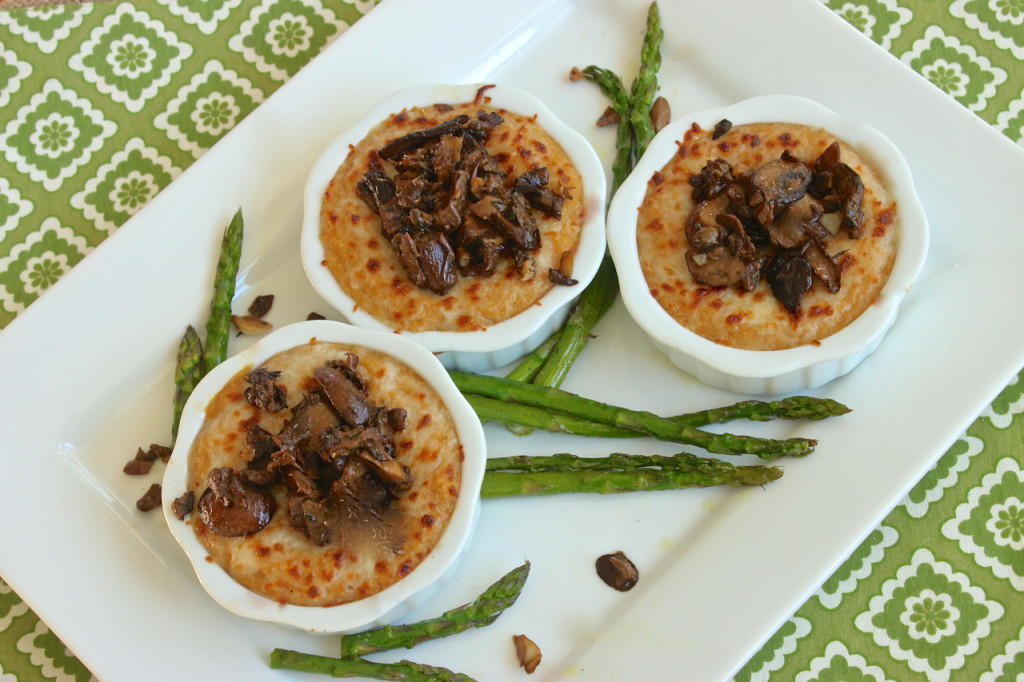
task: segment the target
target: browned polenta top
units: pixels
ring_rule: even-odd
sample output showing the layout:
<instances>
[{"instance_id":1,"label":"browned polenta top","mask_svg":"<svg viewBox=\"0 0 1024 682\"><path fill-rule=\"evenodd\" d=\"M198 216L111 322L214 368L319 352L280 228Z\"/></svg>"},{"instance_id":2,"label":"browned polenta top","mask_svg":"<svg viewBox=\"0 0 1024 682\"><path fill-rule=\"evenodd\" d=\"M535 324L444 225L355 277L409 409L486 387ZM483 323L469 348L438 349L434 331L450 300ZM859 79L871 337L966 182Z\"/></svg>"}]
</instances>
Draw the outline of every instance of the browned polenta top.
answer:
<instances>
[{"instance_id":1,"label":"browned polenta top","mask_svg":"<svg viewBox=\"0 0 1024 682\"><path fill-rule=\"evenodd\" d=\"M454 105L441 104L405 110L390 116L372 129L360 143L354 146L326 189L322 208L320 237L326 253L325 264L346 294L354 300L357 307L394 329L406 331L475 331L511 318L539 300L553 285L546 275L550 267L558 269L564 252L576 252L583 222L583 187L581 175L558 143L531 117L471 102ZM530 253L536 258L537 275L524 282L509 259L504 259L491 277L459 277L458 282L443 296L415 286L403 269L390 242L382 235L379 217L357 196L356 185L370 166L370 155L388 142L415 130L430 128L463 113L475 118L479 111L498 112L505 121L492 131L485 148L511 178L531 169L548 167L551 187L562 186L565 196L561 220L547 215L536 216L541 244L539 251Z\"/></svg>"},{"instance_id":2,"label":"browned polenta top","mask_svg":"<svg viewBox=\"0 0 1024 682\"><path fill-rule=\"evenodd\" d=\"M685 253L690 247L685 232L686 219L695 205L689 180L711 159L722 158L734 166L755 169L777 158L786 150L805 163L811 164L836 138L823 129L788 123L759 123L736 126L718 139L712 139L712 131L693 126L678 143L678 151L667 164L650 178L637 221L637 243L640 263L651 294L676 321L697 334L722 345L753 350L776 350L817 342L850 324L877 298L890 273L898 246L899 224L896 204L874 170L851 148L840 140L842 161L859 173L864 184L863 236L853 240L842 230L828 241L827 249L842 271L841 291L831 295L817 278L795 312L791 312L773 296L764 277L751 293L736 287L710 287L695 281L687 268Z\"/></svg>"},{"instance_id":3,"label":"browned polenta top","mask_svg":"<svg viewBox=\"0 0 1024 682\"><path fill-rule=\"evenodd\" d=\"M238 583L258 594L278 602L309 606L328 606L351 602L375 594L409 574L431 551L445 531L459 495L463 457L453 420L437 392L420 376L404 364L384 354L364 347L322 342L313 342L272 356L260 366L282 373L276 383L286 388L290 403L298 402L315 368L348 352L357 353L373 404L404 408L407 413L406 428L396 436L396 459L410 469L413 485L383 511L379 519L363 518L347 524L341 542L319 547L289 525L286 492L277 490L277 511L267 526L251 536L229 537L211 532L196 513L189 517L197 537L215 561ZM254 419L265 430L276 434L290 416L290 409L273 414L256 408L244 399L246 369L235 376L210 402L204 423L190 451L187 484L197 501L206 487L206 475L213 468L229 466L241 471L247 465L240 455L246 444L246 434Z\"/></svg>"}]
</instances>

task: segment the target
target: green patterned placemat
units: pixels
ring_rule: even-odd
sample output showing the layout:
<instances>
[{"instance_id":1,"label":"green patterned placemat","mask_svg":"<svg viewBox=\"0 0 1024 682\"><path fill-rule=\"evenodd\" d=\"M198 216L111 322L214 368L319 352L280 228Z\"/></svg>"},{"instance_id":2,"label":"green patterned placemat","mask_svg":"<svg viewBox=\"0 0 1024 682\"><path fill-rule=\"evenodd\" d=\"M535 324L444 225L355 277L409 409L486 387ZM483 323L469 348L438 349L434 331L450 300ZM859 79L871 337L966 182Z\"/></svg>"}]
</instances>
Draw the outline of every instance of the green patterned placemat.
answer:
<instances>
[{"instance_id":1,"label":"green patterned placemat","mask_svg":"<svg viewBox=\"0 0 1024 682\"><path fill-rule=\"evenodd\" d=\"M373 1L307 0L160 0L56 6L0 13L0 328L11 320L373 5ZM1024 401L1018 378L1004 392L843 565L738 674L737 680L1022 680L1024 676L1024 480L1021 454L1024 443ZM1024 146L1024 0L867 0L861 2L828 1L834 11L994 127ZM0 682L91 679L90 673L6 585L0 580Z\"/></svg>"}]
</instances>

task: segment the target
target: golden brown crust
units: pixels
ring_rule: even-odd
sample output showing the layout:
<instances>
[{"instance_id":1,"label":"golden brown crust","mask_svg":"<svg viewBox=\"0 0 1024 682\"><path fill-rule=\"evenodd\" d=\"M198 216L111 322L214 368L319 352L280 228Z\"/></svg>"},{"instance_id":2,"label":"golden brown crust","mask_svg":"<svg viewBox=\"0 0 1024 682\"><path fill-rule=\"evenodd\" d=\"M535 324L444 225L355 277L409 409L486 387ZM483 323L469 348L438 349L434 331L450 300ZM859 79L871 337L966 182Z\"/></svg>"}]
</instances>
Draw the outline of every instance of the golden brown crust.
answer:
<instances>
[{"instance_id":1,"label":"golden brown crust","mask_svg":"<svg viewBox=\"0 0 1024 682\"><path fill-rule=\"evenodd\" d=\"M805 163L812 163L835 138L822 129L783 123L759 123L736 126L715 141L711 133L694 125L678 143L678 153L650 179L637 221L637 241L640 263L651 294L676 321L701 336L723 345L752 350L776 350L816 342L847 326L876 300L890 273L898 245L899 222L895 202L868 164L841 140L841 160L860 174L865 186L863 236L856 240L848 238L844 230L829 240L828 249L831 254L843 253L837 260L842 271L842 288L831 295L817 278L794 314L775 299L764 279L748 294L737 287L711 288L694 281L685 263L685 253L690 247L685 235L685 221L694 206L689 180L712 158L721 158L736 166L755 168L780 156L785 149Z\"/></svg>"},{"instance_id":2,"label":"golden brown crust","mask_svg":"<svg viewBox=\"0 0 1024 682\"><path fill-rule=\"evenodd\" d=\"M461 482L462 453L452 417L436 392L414 371L387 355L359 346L317 342L274 355L262 365L283 372L276 382L287 388L290 405L297 403L314 368L350 352L357 354L369 387L369 396L374 405L404 408L407 412L406 428L396 435L396 459L410 469L414 484L386 509L379 522L350 524L341 542L320 548L288 526L287 499L281 492L275 514L264 530L247 537L228 537L211 532L194 513L189 517L198 539L210 553L210 558L248 590L282 603L312 606L328 606L354 601L382 591L412 571L430 552L444 532L457 501ZM237 375L210 401L205 421L190 451L187 485L198 500L205 487L206 473L223 465L242 470L246 464L240 454L245 444L246 432L259 411L243 399L247 369ZM258 423L273 434L278 432L290 413L286 410L275 414L261 413Z\"/></svg>"},{"instance_id":3,"label":"golden brown crust","mask_svg":"<svg viewBox=\"0 0 1024 682\"><path fill-rule=\"evenodd\" d=\"M577 249L583 222L583 186L581 176L560 146L533 119L506 110L473 103L413 108L393 115L375 127L350 153L326 189L321 216L321 239L326 255L326 266L343 289L361 309L392 328L407 331L476 331L512 317L537 302L553 285L547 276L548 268L558 268L563 253ZM381 234L380 219L356 194L356 184L369 167L370 152L409 132L434 126L464 112L475 118L479 110L496 111L505 121L492 132L486 148L508 175L517 176L532 168L548 167L551 186L560 185L567 192L561 219L537 215L542 247L535 255L538 275L524 283L509 260L505 258L492 277L460 277L456 285L443 296L416 287L403 270L389 241Z\"/></svg>"}]
</instances>

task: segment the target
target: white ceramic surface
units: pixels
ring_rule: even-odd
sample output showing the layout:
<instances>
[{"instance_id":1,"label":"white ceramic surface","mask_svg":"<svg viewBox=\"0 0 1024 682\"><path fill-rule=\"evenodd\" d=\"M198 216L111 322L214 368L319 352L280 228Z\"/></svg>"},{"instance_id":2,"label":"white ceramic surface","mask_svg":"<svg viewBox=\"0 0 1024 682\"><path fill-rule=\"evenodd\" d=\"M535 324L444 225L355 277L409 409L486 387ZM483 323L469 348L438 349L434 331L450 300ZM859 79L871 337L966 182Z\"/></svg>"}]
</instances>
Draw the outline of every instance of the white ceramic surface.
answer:
<instances>
[{"instance_id":1,"label":"white ceramic surface","mask_svg":"<svg viewBox=\"0 0 1024 682\"><path fill-rule=\"evenodd\" d=\"M606 186L604 169L594 149L584 137L561 121L537 98L522 90L499 84L485 91L492 106L525 115L536 115L537 122L560 144L581 175L584 187L584 221L573 269L574 287L555 286L536 303L514 317L480 330L469 332L440 331L400 332L438 354L446 367L473 370L491 369L505 365L530 352L561 326L571 305L594 276L605 251L604 213ZM305 189L301 252L304 269L314 288L352 324L370 329L392 331L392 327L361 309L343 289L324 264L325 254L320 237L320 217L324 191L338 168L348 155L352 145L358 144L372 128L392 114L413 106L426 106L440 102L455 103L473 101L483 83L464 85L436 84L404 89L387 97L329 145L313 166Z\"/></svg>"},{"instance_id":2,"label":"white ceramic surface","mask_svg":"<svg viewBox=\"0 0 1024 682\"><path fill-rule=\"evenodd\" d=\"M203 378L185 405L173 454L164 471L162 509L170 531L187 555L206 592L223 607L246 618L275 622L316 633L350 632L390 623L426 602L454 573L462 554L468 545L479 514L479 493L487 456L484 435L478 418L435 357L416 343L397 335L363 329L339 322L325 320L294 323L275 330L245 350L228 358ZM226 382L247 368L255 367L278 352L309 343L311 339L364 346L398 358L435 388L451 413L465 455L459 498L447 528L434 549L409 575L376 594L348 604L328 607L285 605L253 593L232 579L219 565L208 560L208 552L197 539L191 521L178 521L172 508L175 497L187 489L189 451L205 418L207 407Z\"/></svg>"},{"instance_id":3,"label":"white ceramic surface","mask_svg":"<svg viewBox=\"0 0 1024 682\"><path fill-rule=\"evenodd\" d=\"M895 145L874 128L854 121L803 97L768 95L750 99L725 107L683 114L659 132L636 167L617 192L608 213L608 241L619 278L621 294L630 315L672 363L710 385L746 394L781 394L813 389L849 372L876 349L896 319L899 305L922 269L928 249L928 221L916 192L908 164ZM820 342L783 350L757 351L724 346L699 336L675 321L650 293L641 266L636 243L637 213L643 202L651 176L670 162L686 132L695 124L708 131L724 118L736 125L761 122L787 122L823 128L856 150L877 173L898 206L899 246L891 274L877 300L853 322Z\"/></svg>"},{"instance_id":4,"label":"white ceramic surface","mask_svg":"<svg viewBox=\"0 0 1024 682\"><path fill-rule=\"evenodd\" d=\"M662 680L666 669L687 680L727 680L825 580L1024 365L1024 318L1024 289L1014 285L1024 231L1012 229L1007 217L1024 215L1024 152L814 0L682 0L660 4L666 30L659 89L677 113L716 107L757 95L787 93L810 97L856 120L869 120L896 143L913 168L917 187L930 219L932 239L928 262L884 344L856 370L815 392L844 402L854 410L841 418L811 423L742 424L744 433L818 438L815 455L785 462L785 477L764 489L728 489L484 501L476 533L452 580L407 619L427 618L472 599L501 575L529 558L532 575L519 601L493 625L393 655L445 666L481 680L505 680L519 674L509 635L523 631L542 646L544 659L533 680ZM169 437L174 354L185 324L205 321L222 230L240 205L248 223L236 309L243 310L257 293L277 295L267 321L280 325L332 310L309 286L298 255L302 189L310 167L333 138L355 123L372 103L401 88L424 82L500 82L527 89L591 141L608 169L613 155L614 130L593 126L608 102L591 82L568 82L569 68L599 63L629 78L634 74L648 0L523 0L513 3L467 3L456 0L386 0L341 36L0 333L0 361L7 390L0 393L5 432L0 467L0 518L19 520L0 525L0 575L103 682L167 679L280 681L289 675L267 667L268 652L276 646L336 656L337 640L238 617L209 599L159 513L139 514L133 504L161 471L140 479L121 472L139 446ZM600 323L564 385L578 394L666 415L727 404L738 396L703 384L671 365L617 303ZM646 440L616 441L537 433L521 439L490 423L484 428L491 456L567 451L592 457L623 449L666 455L678 447ZM638 564L643 578L625 595L609 589L593 573L594 558L620 548ZM777 50L780 32L799 37L809 59L794 79L789 50ZM942 496L941 481L907 504L910 512ZM451 32L451 17L459 17L459 39L438 50L436 35ZM242 351L251 340L232 337L230 353Z\"/></svg>"}]
</instances>

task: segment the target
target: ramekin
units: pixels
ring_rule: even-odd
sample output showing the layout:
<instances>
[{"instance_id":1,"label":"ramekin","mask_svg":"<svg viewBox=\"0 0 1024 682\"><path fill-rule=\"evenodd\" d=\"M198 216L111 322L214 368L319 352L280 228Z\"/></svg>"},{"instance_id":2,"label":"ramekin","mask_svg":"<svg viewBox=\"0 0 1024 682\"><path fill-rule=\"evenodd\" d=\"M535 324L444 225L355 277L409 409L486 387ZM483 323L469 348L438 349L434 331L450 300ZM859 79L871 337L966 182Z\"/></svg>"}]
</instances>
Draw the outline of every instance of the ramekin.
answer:
<instances>
[{"instance_id":1,"label":"ramekin","mask_svg":"<svg viewBox=\"0 0 1024 682\"><path fill-rule=\"evenodd\" d=\"M238 615L252 619L278 623L314 633L335 633L352 632L389 623L424 604L453 573L470 540L479 514L479 494L487 458L482 424L437 359L419 344L398 335L362 329L337 321L308 321L280 327L249 348L226 360L205 376L189 398L182 415L176 443L162 480L163 512L171 533L186 553L202 586L217 603ZM231 378L248 367L254 367L276 353L308 343L312 340L362 345L397 358L421 376L438 392L453 418L464 455L459 497L445 532L428 556L410 573L386 589L358 601L330 607L285 605L253 593L232 579L218 564L207 560L208 553L195 536L191 522L182 522L173 514L173 499L187 488L189 450L203 422L208 404Z\"/></svg>"},{"instance_id":2,"label":"ramekin","mask_svg":"<svg viewBox=\"0 0 1024 682\"><path fill-rule=\"evenodd\" d=\"M350 323L363 328L398 333L419 343L438 355L445 367L478 371L501 367L530 352L561 326L574 302L596 273L606 249L605 230L606 175L595 150L583 136L561 121L537 98L521 90L501 85L490 87L486 92L490 105L528 116L536 115L536 121L559 143L581 175L584 187L584 221L573 267L574 286L555 286L536 303L517 315L481 330L464 332L444 331L401 332L362 310L343 290L323 262L325 254L320 238L320 212L325 189L349 153L350 145L357 145L373 127L392 114L411 107L472 101L483 84L452 85L434 84L402 90L384 99L328 146L313 166L305 188L303 221L300 246L302 263L309 280L318 293Z\"/></svg>"},{"instance_id":3,"label":"ramekin","mask_svg":"<svg viewBox=\"0 0 1024 682\"><path fill-rule=\"evenodd\" d=\"M706 384L744 394L776 395L815 388L849 372L877 348L897 317L899 306L923 267L928 249L929 233L926 215L915 190L909 166L897 147L876 129L848 119L810 99L781 95L756 97L722 108L710 109L682 116L660 131L612 201L608 216L608 246L617 270L622 298L629 314L672 363ZM900 235L896 259L886 284L875 302L850 324L818 342L783 350L745 350L719 345L692 332L673 319L652 296L641 269L637 246L637 217L650 178L668 162L678 149L677 143L694 123L707 131L724 118L736 125L761 122L784 122L821 127L851 146L873 167L897 203L900 219Z\"/></svg>"}]
</instances>

